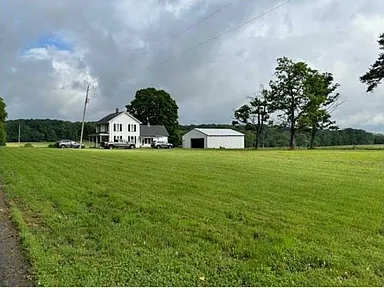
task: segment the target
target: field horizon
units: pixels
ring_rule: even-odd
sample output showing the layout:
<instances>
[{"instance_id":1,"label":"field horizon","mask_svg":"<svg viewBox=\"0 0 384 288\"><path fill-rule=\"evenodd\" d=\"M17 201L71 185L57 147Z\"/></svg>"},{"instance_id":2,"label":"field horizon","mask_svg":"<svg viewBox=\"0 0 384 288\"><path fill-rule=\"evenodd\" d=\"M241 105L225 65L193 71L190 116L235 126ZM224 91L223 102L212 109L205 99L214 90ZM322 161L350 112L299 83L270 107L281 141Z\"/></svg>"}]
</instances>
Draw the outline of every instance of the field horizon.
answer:
<instances>
[{"instance_id":1,"label":"field horizon","mask_svg":"<svg viewBox=\"0 0 384 288\"><path fill-rule=\"evenodd\" d=\"M169 150L138 149L132 150L22 149L2 148L0 152L0 181L2 189L11 204L13 219L17 224L38 285L43 286L382 286L384 282L384 256L382 251L384 238L383 217L383 155L381 151L345 150L246 150L242 151L173 149Z\"/></svg>"}]
</instances>

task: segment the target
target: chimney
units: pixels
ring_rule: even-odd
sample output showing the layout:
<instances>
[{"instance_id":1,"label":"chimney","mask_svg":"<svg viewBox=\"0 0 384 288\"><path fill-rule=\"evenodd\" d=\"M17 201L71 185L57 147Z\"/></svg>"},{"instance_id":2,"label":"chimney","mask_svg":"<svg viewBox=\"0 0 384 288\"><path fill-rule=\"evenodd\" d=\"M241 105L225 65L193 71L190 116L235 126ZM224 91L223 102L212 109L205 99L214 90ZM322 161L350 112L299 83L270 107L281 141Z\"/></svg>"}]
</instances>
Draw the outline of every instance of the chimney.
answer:
<instances>
[{"instance_id":1,"label":"chimney","mask_svg":"<svg viewBox=\"0 0 384 288\"><path fill-rule=\"evenodd\" d=\"M116 113L119 113L119 109L117 107L116 109Z\"/></svg>"}]
</instances>

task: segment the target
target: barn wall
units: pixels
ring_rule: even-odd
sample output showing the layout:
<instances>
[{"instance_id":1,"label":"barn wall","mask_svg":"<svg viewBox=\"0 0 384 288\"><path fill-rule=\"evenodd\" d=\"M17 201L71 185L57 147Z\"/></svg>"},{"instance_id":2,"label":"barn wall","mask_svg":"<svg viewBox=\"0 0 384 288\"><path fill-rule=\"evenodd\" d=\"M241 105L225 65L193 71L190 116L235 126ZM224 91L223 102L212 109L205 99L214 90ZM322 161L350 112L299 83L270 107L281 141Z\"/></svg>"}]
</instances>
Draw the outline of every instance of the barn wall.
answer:
<instances>
[{"instance_id":1,"label":"barn wall","mask_svg":"<svg viewBox=\"0 0 384 288\"><path fill-rule=\"evenodd\" d=\"M207 147L205 148L218 148L223 147L229 149L243 149L244 147L244 136L208 136L207 143Z\"/></svg>"},{"instance_id":2,"label":"barn wall","mask_svg":"<svg viewBox=\"0 0 384 288\"><path fill-rule=\"evenodd\" d=\"M206 147L207 143L207 136L204 134L200 132L195 130L192 130L190 131L184 135L183 134L182 140L183 148L191 148L191 139L194 138L203 138L205 139L204 142L205 147L203 148L208 148Z\"/></svg>"}]
</instances>

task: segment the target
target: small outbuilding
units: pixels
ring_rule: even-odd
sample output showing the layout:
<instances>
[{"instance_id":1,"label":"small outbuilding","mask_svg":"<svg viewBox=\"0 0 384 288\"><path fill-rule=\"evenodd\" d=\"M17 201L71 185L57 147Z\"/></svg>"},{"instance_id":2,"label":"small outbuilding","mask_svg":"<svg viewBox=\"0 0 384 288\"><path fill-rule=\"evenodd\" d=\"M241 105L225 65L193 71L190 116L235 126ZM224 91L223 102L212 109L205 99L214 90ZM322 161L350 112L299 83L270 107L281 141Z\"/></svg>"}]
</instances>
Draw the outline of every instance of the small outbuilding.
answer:
<instances>
[{"instance_id":1,"label":"small outbuilding","mask_svg":"<svg viewBox=\"0 0 384 288\"><path fill-rule=\"evenodd\" d=\"M237 149L244 149L244 134L234 130L230 129L219 129L199 128L195 128L182 136L183 148L193 148L212 149L216 148Z\"/></svg>"}]
</instances>

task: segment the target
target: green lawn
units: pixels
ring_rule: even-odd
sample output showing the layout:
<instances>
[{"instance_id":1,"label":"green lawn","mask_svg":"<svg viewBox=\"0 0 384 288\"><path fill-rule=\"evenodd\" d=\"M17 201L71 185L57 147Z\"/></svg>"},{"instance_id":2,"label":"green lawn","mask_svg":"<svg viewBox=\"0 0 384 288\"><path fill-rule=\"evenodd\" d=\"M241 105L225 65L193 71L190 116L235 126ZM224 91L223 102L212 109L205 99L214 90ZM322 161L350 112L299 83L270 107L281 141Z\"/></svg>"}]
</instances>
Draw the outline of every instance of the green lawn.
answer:
<instances>
[{"instance_id":1,"label":"green lawn","mask_svg":"<svg viewBox=\"0 0 384 288\"><path fill-rule=\"evenodd\" d=\"M39 285L54 286L384 286L384 232L383 151L196 151L179 149L171 150L92 150L20 149L2 148L0 152L0 176L3 182L3 189L13 205L13 216L19 227Z\"/></svg>"}]
</instances>

